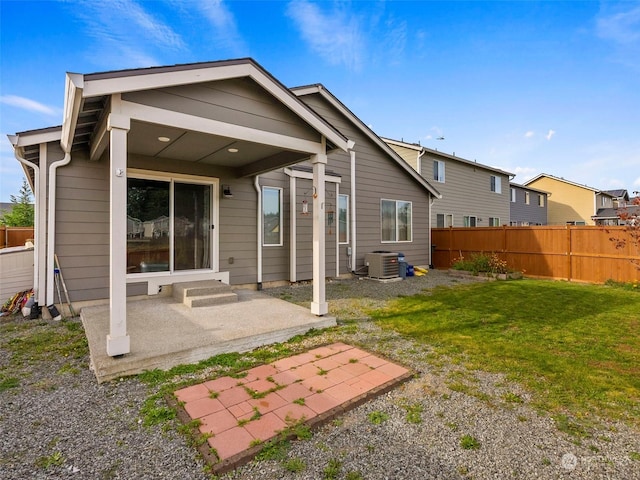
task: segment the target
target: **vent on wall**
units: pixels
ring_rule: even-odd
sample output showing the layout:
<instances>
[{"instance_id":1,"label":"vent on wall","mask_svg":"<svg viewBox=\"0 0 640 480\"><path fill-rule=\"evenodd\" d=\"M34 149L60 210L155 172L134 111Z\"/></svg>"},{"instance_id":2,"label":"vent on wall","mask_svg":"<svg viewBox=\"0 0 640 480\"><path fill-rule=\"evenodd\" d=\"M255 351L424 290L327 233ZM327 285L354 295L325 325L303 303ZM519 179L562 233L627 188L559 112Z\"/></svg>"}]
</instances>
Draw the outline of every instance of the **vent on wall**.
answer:
<instances>
[{"instance_id":1,"label":"vent on wall","mask_svg":"<svg viewBox=\"0 0 640 480\"><path fill-rule=\"evenodd\" d=\"M387 278L395 278L399 276L398 253L367 253L365 256L365 263L368 267L368 271L369 277L382 279Z\"/></svg>"}]
</instances>

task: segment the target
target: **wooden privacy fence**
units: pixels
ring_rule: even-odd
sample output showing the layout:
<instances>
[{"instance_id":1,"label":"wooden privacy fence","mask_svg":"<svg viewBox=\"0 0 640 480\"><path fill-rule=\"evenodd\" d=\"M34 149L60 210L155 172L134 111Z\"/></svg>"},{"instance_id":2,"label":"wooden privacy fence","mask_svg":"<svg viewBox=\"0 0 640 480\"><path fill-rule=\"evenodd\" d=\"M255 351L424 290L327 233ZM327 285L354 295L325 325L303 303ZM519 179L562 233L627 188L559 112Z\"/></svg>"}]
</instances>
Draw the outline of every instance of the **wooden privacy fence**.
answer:
<instances>
[{"instance_id":1,"label":"wooden privacy fence","mask_svg":"<svg viewBox=\"0 0 640 480\"><path fill-rule=\"evenodd\" d=\"M25 245L25 241L34 239L34 227L12 227L0 226L0 248L5 248Z\"/></svg>"},{"instance_id":2,"label":"wooden privacy fence","mask_svg":"<svg viewBox=\"0 0 640 480\"><path fill-rule=\"evenodd\" d=\"M637 267L640 263L640 254L630 241L629 231L622 227L561 226L503 227L463 228L438 228L432 230L433 263L436 268L449 268L454 261L461 256L468 258L478 253L496 253L501 259L506 260L509 268L521 271L530 276L598 283L603 283L610 279L622 282L632 282L640 279L640 271ZM626 246L618 249L610 237L627 238Z\"/></svg>"}]
</instances>

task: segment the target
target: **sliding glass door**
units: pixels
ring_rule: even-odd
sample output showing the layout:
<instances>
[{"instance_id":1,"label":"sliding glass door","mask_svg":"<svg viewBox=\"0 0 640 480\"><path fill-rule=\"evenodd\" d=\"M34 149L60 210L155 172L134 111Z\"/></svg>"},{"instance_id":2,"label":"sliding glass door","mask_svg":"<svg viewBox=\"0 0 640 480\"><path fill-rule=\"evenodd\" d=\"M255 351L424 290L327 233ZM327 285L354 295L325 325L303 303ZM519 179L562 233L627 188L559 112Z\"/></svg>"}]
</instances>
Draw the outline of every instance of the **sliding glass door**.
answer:
<instances>
[{"instance_id":1,"label":"sliding glass door","mask_svg":"<svg viewBox=\"0 0 640 480\"><path fill-rule=\"evenodd\" d=\"M211 257L212 249L212 213L213 183L191 183L170 179L128 178L127 227L127 273L163 272L208 269L212 267Z\"/></svg>"}]
</instances>

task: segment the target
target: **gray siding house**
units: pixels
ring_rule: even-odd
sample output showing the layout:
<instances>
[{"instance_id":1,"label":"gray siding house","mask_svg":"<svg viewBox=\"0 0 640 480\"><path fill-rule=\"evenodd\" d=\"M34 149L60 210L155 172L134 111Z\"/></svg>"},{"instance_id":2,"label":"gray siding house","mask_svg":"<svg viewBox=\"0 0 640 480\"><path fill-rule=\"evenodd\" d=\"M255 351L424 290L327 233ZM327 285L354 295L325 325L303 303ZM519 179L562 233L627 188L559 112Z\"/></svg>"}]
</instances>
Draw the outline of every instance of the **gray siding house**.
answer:
<instances>
[{"instance_id":1,"label":"gray siding house","mask_svg":"<svg viewBox=\"0 0 640 480\"><path fill-rule=\"evenodd\" d=\"M547 213L548 193L531 187L526 187L511 181L510 185L510 225L515 226L547 225Z\"/></svg>"},{"instance_id":2,"label":"gray siding house","mask_svg":"<svg viewBox=\"0 0 640 480\"><path fill-rule=\"evenodd\" d=\"M435 201L432 207L431 222L432 228L453 227L472 227L508 225L510 220L510 204L509 181L515 174L427 148L416 144L384 138L382 139L439 191L443 198Z\"/></svg>"},{"instance_id":3,"label":"gray siding house","mask_svg":"<svg viewBox=\"0 0 640 480\"><path fill-rule=\"evenodd\" d=\"M264 284L314 280L312 313L326 315L325 278L347 274L363 267L365 254L376 250L401 251L416 265L430 264L430 203L439 193L320 84L289 90L252 59L235 60L86 74L67 74L63 125L9 136L17 156L28 173L36 198L36 241L34 280L36 300L41 306L54 304L53 258L56 253L63 266L71 300L78 306L104 301L110 304L110 332L107 338L107 353L114 357L131 351L126 325L126 297L157 294L163 286L178 282L217 279L227 284L260 287Z\"/></svg>"}]
</instances>

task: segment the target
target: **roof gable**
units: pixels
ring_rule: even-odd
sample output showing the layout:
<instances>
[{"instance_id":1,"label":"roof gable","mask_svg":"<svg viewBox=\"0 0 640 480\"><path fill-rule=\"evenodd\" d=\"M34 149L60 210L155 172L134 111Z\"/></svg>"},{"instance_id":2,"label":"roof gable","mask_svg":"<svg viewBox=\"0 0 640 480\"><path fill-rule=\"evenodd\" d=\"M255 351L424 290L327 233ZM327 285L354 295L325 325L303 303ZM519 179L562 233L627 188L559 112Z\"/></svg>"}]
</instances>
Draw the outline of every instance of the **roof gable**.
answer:
<instances>
[{"instance_id":1,"label":"roof gable","mask_svg":"<svg viewBox=\"0 0 640 480\"><path fill-rule=\"evenodd\" d=\"M417 172L378 136L369 128L348 108L321 84L297 87L290 89L294 94L300 97L314 94L318 94L343 115L367 137L380 148L403 170L424 188L437 198L442 198L441 194L423 177Z\"/></svg>"}]
</instances>

